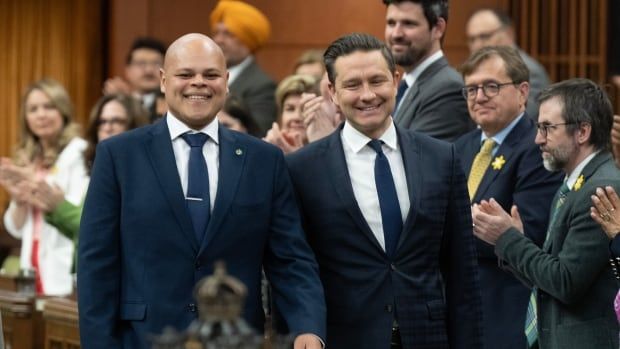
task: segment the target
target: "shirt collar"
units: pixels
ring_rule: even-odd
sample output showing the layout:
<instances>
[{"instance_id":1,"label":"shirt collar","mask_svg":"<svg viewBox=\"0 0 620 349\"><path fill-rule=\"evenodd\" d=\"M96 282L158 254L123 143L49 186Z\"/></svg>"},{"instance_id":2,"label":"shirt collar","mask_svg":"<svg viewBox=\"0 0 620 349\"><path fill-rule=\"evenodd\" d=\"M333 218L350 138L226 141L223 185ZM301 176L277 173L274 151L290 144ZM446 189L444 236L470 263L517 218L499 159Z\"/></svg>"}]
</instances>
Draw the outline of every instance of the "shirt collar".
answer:
<instances>
[{"instance_id":1,"label":"shirt collar","mask_svg":"<svg viewBox=\"0 0 620 349\"><path fill-rule=\"evenodd\" d=\"M217 117L216 117L208 124L200 130L195 130L191 128L185 124L176 117L170 112L167 112L166 122L170 133L171 140L173 141L179 137L183 134L188 133L196 133L201 132L206 134L217 144L219 144L219 138L218 133L219 125Z\"/></svg>"},{"instance_id":2,"label":"shirt collar","mask_svg":"<svg viewBox=\"0 0 620 349\"><path fill-rule=\"evenodd\" d=\"M235 81L245 68L251 64L253 60L253 56L251 55L247 57L243 60L243 61L236 65L231 67L228 67L229 77L228 81L228 85L232 84Z\"/></svg>"},{"instance_id":3,"label":"shirt collar","mask_svg":"<svg viewBox=\"0 0 620 349\"><path fill-rule=\"evenodd\" d=\"M522 118L524 114L524 112L523 112L518 116L507 126L499 132L490 138L492 138L495 142L497 146L501 145L504 141L508 135L516 125ZM483 132L481 132L481 143L485 141L489 137Z\"/></svg>"},{"instance_id":4,"label":"shirt collar","mask_svg":"<svg viewBox=\"0 0 620 349\"><path fill-rule=\"evenodd\" d=\"M371 139L356 129L346 120L342 132L342 136L343 140L355 153L359 153L368 143ZM390 148L394 150L398 150L398 144L396 130L393 122L390 122L388 129L378 138L386 145Z\"/></svg>"},{"instance_id":5,"label":"shirt collar","mask_svg":"<svg viewBox=\"0 0 620 349\"><path fill-rule=\"evenodd\" d=\"M409 87L413 86L416 81L423 72L432 64L442 58L444 54L442 50L439 50L427 58L415 68L410 72L405 75L405 79Z\"/></svg>"},{"instance_id":6,"label":"shirt collar","mask_svg":"<svg viewBox=\"0 0 620 349\"><path fill-rule=\"evenodd\" d=\"M583 170L587 165L599 152L600 151L595 151L597 152L594 152L588 156L581 162L577 166L566 179L565 182L570 191L571 190L572 190L575 183Z\"/></svg>"}]
</instances>

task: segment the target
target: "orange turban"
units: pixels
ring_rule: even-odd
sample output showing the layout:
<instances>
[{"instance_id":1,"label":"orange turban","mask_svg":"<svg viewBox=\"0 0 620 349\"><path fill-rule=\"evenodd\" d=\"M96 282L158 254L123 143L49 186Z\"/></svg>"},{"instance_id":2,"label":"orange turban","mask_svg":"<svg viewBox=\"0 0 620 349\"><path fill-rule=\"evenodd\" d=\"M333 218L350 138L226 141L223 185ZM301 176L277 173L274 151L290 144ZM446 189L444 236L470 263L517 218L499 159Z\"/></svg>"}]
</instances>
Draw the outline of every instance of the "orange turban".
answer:
<instances>
[{"instance_id":1,"label":"orange turban","mask_svg":"<svg viewBox=\"0 0 620 349\"><path fill-rule=\"evenodd\" d=\"M256 8L244 2L235 0L220 0L210 16L211 27L213 31L216 24L223 22L229 31L234 35L253 52L262 47L269 38L270 34L270 23L266 16Z\"/></svg>"}]
</instances>

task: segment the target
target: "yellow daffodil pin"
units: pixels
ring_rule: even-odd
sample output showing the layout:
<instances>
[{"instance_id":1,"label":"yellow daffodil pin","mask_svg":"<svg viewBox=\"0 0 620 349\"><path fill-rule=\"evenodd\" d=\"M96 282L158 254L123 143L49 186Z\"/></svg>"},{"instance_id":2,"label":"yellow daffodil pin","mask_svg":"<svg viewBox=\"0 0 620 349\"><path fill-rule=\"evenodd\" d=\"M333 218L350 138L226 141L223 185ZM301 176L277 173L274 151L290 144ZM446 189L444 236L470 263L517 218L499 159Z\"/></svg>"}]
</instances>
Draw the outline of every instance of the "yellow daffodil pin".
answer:
<instances>
[{"instance_id":1,"label":"yellow daffodil pin","mask_svg":"<svg viewBox=\"0 0 620 349\"><path fill-rule=\"evenodd\" d=\"M501 170L501 169L506 162L505 157L504 159L503 155L499 155L501 156L496 156L491 165L494 170Z\"/></svg>"},{"instance_id":2,"label":"yellow daffodil pin","mask_svg":"<svg viewBox=\"0 0 620 349\"><path fill-rule=\"evenodd\" d=\"M576 191L580 190L585 180L584 176L582 175L580 175L577 180L573 186L573 190Z\"/></svg>"}]
</instances>

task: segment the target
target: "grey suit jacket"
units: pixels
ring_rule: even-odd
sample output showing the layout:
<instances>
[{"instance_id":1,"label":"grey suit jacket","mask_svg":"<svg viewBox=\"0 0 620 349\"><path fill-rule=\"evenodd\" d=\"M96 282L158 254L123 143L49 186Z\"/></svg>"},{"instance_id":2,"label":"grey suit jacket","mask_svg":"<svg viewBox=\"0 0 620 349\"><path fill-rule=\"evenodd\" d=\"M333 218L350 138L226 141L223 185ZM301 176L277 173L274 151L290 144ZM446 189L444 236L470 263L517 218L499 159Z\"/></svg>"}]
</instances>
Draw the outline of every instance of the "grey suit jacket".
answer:
<instances>
[{"instance_id":1,"label":"grey suit jacket","mask_svg":"<svg viewBox=\"0 0 620 349\"><path fill-rule=\"evenodd\" d=\"M530 76L530 90L526 110L529 116L536 121L538 120L538 110L539 106L537 99L541 91L551 83L544 67L540 63L523 51L519 49L519 53L529 70Z\"/></svg>"},{"instance_id":2,"label":"grey suit jacket","mask_svg":"<svg viewBox=\"0 0 620 349\"><path fill-rule=\"evenodd\" d=\"M262 137L271 128L272 124L276 119L276 112L275 94L276 84L258 65L253 59L252 61L229 86L230 93L240 98L249 111L259 127Z\"/></svg>"},{"instance_id":3,"label":"grey suit jacket","mask_svg":"<svg viewBox=\"0 0 620 349\"><path fill-rule=\"evenodd\" d=\"M397 125L404 128L417 131L442 140L453 141L475 127L469 116L466 101L462 95L461 90L463 83L462 78L456 70L449 66L448 61L443 57L424 70L413 86L408 89L400 106L394 116L394 120Z\"/></svg>"},{"instance_id":4,"label":"grey suit jacket","mask_svg":"<svg viewBox=\"0 0 620 349\"><path fill-rule=\"evenodd\" d=\"M600 227L590 216L591 196L597 187L610 184L616 191L620 190L620 171L616 168L610 153L603 151L594 157L582 172L584 184L579 188L575 187L567 194L565 203L559 210L554 224L549 228L548 237L541 249L529 239L512 227L498 239L495 249L497 255L515 275L527 284L537 287L538 323L539 346L544 349L618 348L618 325L612 305L618 288L608 261L609 257L609 240Z\"/></svg>"}]
</instances>

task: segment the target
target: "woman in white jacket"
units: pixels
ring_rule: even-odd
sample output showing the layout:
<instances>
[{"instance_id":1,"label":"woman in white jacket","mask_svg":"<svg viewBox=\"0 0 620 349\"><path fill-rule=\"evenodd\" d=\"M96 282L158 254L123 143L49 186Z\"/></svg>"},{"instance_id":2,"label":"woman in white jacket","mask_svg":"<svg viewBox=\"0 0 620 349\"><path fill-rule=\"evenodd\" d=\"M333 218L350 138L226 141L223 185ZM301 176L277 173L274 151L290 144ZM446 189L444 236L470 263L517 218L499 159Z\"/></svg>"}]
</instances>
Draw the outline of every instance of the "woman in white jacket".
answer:
<instances>
[{"instance_id":1,"label":"woman in white jacket","mask_svg":"<svg viewBox=\"0 0 620 349\"><path fill-rule=\"evenodd\" d=\"M23 99L20 115L21 127L21 139L14 153L13 159L0 159L0 184L11 194L11 202L4 216L4 225L10 234L22 240L20 263L21 268L32 268L36 270L36 284L37 294L62 296L70 294L72 290L71 266L74 246L72 241L60 233L57 229L45 222L42 211L29 203L36 194L36 181L45 181L52 185L56 186L64 192L66 200L74 204L80 204L89 181L82 156L87 143L78 136L78 126L72 120L73 112L69 96L65 90L58 82L49 79L45 79L34 83L28 87Z\"/></svg>"}]
</instances>

